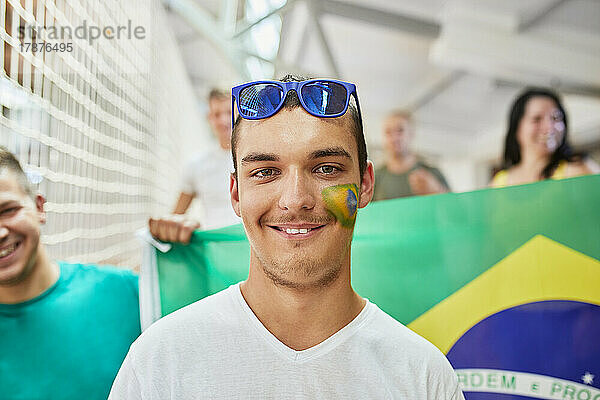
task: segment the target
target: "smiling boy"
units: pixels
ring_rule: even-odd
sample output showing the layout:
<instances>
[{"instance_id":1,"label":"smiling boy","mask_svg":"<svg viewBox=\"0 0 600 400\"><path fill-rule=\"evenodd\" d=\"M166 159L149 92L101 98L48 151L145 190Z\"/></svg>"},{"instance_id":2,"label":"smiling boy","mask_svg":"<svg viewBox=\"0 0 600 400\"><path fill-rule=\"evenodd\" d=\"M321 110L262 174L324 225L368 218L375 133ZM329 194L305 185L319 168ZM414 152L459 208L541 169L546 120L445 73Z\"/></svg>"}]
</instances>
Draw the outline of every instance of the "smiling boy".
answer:
<instances>
[{"instance_id":1,"label":"smiling boy","mask_svg":"<svg viewBox=\"0 0 600 400\"><path fill-rule=\"evenodd\" d=\"M372 162L368 162L359 108L349 101L357 98L354 85L332 80L305 81L288 77L281 82L245 84L233 89L233 93L241 116L234 125L232 148L235 171L230 180L231 203L235 211L242 219L250 245L249 275L247 280L165 317L147 330L131 347L111 391L111 399L205 398L210 399L318 398L403 399L463 399L457 380L449 363L435 347L390 317L353 290L350 281L350 250L357 209L366 206L372 198L374 179Z\"/></svg>"}]
</instances>

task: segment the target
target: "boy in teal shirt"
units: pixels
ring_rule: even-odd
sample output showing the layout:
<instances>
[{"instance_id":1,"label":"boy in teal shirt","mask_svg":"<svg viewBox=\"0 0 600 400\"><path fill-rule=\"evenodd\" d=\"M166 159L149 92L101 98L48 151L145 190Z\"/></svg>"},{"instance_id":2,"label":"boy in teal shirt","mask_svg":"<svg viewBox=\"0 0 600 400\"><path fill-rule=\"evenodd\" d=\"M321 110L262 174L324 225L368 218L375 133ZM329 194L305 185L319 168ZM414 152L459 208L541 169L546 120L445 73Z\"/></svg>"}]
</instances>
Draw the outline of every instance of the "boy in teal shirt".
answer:
<instances>
[{"instance_id":1,"label":"boy in teal shirt","mask_svg":"<svg viewBox=\"0 0 600 400\"><path fill-rule=\"evenodd\" d=\"M50 260L40 239L40 225L45 222L44 197L33 193L19 163L10 152L0 146L0 399L106 399L113 381L130 345L140 333L138 289L137 277L130 272L113 268L77 264L55 263Z\"/></svg>"}]
</instances>

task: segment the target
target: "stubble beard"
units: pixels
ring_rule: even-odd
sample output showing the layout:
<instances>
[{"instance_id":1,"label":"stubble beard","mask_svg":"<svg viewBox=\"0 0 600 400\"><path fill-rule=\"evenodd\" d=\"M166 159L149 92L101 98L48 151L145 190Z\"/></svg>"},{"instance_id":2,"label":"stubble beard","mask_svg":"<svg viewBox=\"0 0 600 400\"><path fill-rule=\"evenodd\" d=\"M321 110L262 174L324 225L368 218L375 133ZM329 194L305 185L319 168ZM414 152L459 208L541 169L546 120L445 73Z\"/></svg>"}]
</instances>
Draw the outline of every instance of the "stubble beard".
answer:
<instances>
[{"instance_id":1,"label":"stubble beard","mask_svg":"<svg viewBox=\"0 0 600 400\"><path fill-rule=\"evenodd\" d=\"M298 290L304 290L324 288L330 286L339 276L342 270L344 257L350 246L350 241L346 245L340 246L335 254L331 253L318 257L311 256L302 250L286 259L268 259L256 253L257 257L260 262L264 274L276 285Z\"/></svg>"}]
</instances>

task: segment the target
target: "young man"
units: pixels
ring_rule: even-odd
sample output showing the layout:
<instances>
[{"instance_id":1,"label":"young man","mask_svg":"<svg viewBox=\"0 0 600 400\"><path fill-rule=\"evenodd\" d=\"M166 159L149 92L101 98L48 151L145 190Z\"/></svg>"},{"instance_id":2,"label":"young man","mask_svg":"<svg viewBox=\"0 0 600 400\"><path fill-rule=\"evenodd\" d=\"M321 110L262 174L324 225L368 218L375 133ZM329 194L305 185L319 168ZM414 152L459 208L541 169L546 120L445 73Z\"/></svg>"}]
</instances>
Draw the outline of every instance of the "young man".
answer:
<instances>
[{"instance_id":1,"label":"young man","mask_svg":"<svg viewBox=\"0 0 600 400\"><path fill-rule=\"evenodd\" d=\"M188 163L185 167L181 191L173 212L175 214L185 214L194 198L198 197L202 201L203 211L201 218L202 224L201 229L213 229L238 223L239 219L234 213L230 206L227 182L232 169L231 150L231 98L228 93L213 88L210 93L208 99L209 111L207 117L210 126L217 139L218 145L199 154ZM158 235L154 228L155 220L151 220L150 225L151 234Z\"/></svg>"},{"instance_id":2,"label":"young man","mask_svg":"<svg viewBox=\"0 0 600 400\"><path fill-rule=\"evenodd\" d=\"M52 262L40 240L40 227L45 222L44 197L34 194L19 163L11 153L0 146L0 399L106 399L115 376L129 346L140 332L137 277L129 272L112 268Z\"/></svg>"},{"instance_id":3,"label":"young man","mask_svg":"<svg viewBox=\"0 0 600 400\"><path fill-rule=\"evenodd\" d=\"M368 163L359 110L348 103L349 92L356 96L354 85L331 81L297 81L287 77L286 83L248 84L233 89L243 119L235 123L232 141L235 171L230 180L231 202L235 211L242 219L250 245L250 268L247 280L171 314L155 323L133 344L112 388L110 399L162 399L166 398L247 399L303 398L312 399L462 399L456 376L447 360L435 347L393 319L353 291L350 281L350 249L357 208L365 207L372 198L374 178L372 163ZM301 106L296 92L303 96Z\"/></svg>"},{"instance_id":4,"label":"young man","mask_svg":"<svg viewBox=\"0 0 600 400\"><path fill-rule=\"evenodd\" d=\"M377 178L374 194L374 200L383 200L404 197L448 192L449 188L445 179L438 169L431 167L419 160L417 156L410 150L410 143L414 135L414 128L411 114L404 111L394 111L385 117L383 131L383 142L386 156L385 165L375 171Z\"/></svg>"}]
</instances>

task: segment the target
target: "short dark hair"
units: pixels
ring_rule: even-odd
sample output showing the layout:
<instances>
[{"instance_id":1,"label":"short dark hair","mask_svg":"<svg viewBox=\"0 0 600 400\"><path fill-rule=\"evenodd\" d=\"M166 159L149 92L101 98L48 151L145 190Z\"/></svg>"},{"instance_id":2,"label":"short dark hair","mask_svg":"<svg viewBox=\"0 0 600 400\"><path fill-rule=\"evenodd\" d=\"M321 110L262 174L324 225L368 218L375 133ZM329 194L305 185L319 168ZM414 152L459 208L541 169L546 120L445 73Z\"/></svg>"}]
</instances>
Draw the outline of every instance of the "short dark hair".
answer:
<instances>
[{"instance_id":1,"label":"short dark hair","mask_svg":"<svg viewBox=\"0 0 600 400\"><path fill-rule=\"evenodd\" d=\"M386 118L398 117L403 118L410 123L413 123L413 114L411 111L404 109L395 109L388 113L385 118L388 119Z\"/></svg>"},{"instance_id":2,"label":"short dark hair","mask_svg":"<svg viewBox=\"0 0 600 400\"><path fill-rule=\"evenodd\" d=\"M0 145L0 173L5 169L7 169L16 175L17 181L21 187L24 192L30 197L34 200L35 194L30 184L26 174L22 168L19 162L13 154L4 147Z\"/></svg>"},{"instance_id":3,"label":"short dark hair","mask_svg":"<svg viewBox=\"0 0 600 400\"><path fill-rule=\"evenodd\" d=\"M208 102L215 100L220 100L227 99L230 95L225 91L221 89L217 88L212 88L209 93L208 98Z\"/></svg>"},{"instance_id":4,"label":"short dark hair","mask_svg":"<svg viewBox=\"0 0 600 400\"><path fill-rule=\"evenodd\" d=\"M543 169L541 174L543 178L549 178L553 173L560 161L565 160L570 161L579 157L575 155L568 141L568 122L567 115L558 95L553 91L549 89L536 87L529 87L519 94L513 103L510 110L508 127L505 142L503 168L506 169L518 164L521 160L521 150L517 138L517 132L521 121L525 113L527 103L534 97L545 97L553 100L563 116L564 126L564 132L562 141L553 153L548 163Z\"/></svg>"},{"instance_id":5,"label":"short dark hair","mask_svg":"<svg viewBox=\"0 0 600 400\"><path fill-rule=\"evenodd\" d=\"M347 114L350 113L352 132L357 145L360 175L361 182L367 165L367 150L364 136L362 120L357 108L351 101L348 108ZM234 173L237 179L237 163L236 150L238 138L239 128L242 118L238 115L233 126L231 141L231 148L234 167ZM290 91L287 96L282 107L289 110L296 108L301 106L297 93ZM285 82L301 82L309 79L301 76L288 74L278 81Z\"/></svg>"}]
</instances>

